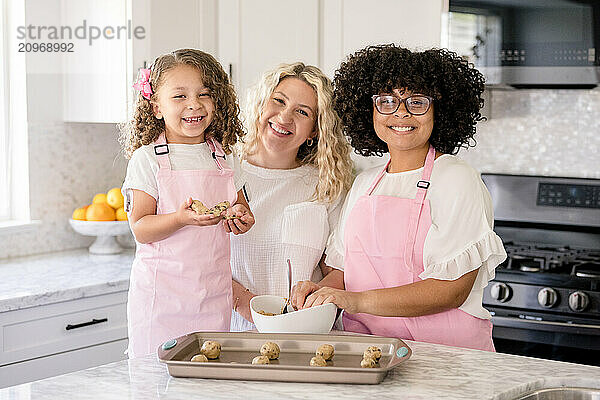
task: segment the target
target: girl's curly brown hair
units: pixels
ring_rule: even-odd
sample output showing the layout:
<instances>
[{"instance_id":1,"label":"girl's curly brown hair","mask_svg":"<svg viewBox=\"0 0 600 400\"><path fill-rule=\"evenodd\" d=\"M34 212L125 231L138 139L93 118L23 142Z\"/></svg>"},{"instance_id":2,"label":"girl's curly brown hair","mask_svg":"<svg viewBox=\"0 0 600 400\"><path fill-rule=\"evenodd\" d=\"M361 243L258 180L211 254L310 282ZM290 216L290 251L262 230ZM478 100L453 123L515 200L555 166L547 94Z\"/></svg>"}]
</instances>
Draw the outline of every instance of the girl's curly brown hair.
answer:
<instances>
[{"instance_id":1,"label":"girl's curly brown hair","mask_svg":"<svg viewBox=\"0 0 600 400\"><path fill-rule=\"evenodd\" d=\"M388 152L387 144L378 137L373 128L373 112L377 112L374 108L372 98L375 94L388 93L397 88L404 88L415 93L428 95L434 98L434 125L429 142L438 151L448 154L456 154L461 147L475 146L474 136L476 123L485 119L479 112L483 104L484 77L473 65L466 62L455 53L445 49L432 49L421 52L414 52L391 44L366 47L349 56L336 72L334 79L334 107L342 119L344 130L356 152L364 156L379 155Z\"/></svg>"},{"instance_id":2,"label":"girl's curly brown hair","mask_svg":"<svg viewBox=\"0 0 600 400\"><path fill-rule=\"evenodd\" d=\"M215 117L205 132L205 137L210 136L219 141L227 154L231 153L232 148L244 133L239 115L240 111L233 85L229 82L229 78L217 60L209 54L195 49L181 49L160 56L152 63L149 82L152 88L153 93L149 101L138 92L132 120L121 126L121 134L120 139L125 155L129 159L135 150L143 145L147 145L153 143L165 129L164 119L157 119L154 115L151 102L157 99L156 95L164 81L165 72L179 65L189 65L197 68L202 75L204 85L210 90L210 94L215 106Z\"/></svg>"}]
</instances>

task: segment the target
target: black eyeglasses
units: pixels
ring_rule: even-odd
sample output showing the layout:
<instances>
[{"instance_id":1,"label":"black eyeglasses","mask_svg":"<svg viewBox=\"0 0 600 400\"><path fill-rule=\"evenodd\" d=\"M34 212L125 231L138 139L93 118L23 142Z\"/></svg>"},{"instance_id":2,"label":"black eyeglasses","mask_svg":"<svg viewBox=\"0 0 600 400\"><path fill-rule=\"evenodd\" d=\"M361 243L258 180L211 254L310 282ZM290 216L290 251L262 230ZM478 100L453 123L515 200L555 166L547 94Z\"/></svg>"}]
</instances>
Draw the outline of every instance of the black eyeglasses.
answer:
<instances>
[{"instance_id":1,"label":"black eyeglasses","mask_svg":"<svg viewBox=\"0 0 600 400\"><path fill-rule=\"evenodd\" d=\"M395 113L403 103L408 113L412 115L422 115L428 112L433 98L429 96L421 95L414 95L401 99L394 95L373 95L372 98L375 106L378 112L385 115L389 115Z\"/></svg>"}]
</instances>

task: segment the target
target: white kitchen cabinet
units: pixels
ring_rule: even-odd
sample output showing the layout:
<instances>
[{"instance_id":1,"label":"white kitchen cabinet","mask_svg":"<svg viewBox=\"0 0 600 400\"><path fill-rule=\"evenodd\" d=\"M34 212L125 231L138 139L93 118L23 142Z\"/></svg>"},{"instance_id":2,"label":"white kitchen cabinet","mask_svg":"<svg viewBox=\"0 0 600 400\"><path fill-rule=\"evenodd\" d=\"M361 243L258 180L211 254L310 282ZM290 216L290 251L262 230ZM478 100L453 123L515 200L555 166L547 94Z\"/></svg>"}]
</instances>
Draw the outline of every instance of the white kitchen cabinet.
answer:
<instances>
[{"instance_id":1,"label":"white kitchen cabinet","mask_svg":"<svg viewBox=\"0 0 600 400\"><path fill-rule=\"evenodd\" d=\"M125 359L124 352L127 346L127 326L126 311L127 291L120 292L0 313L0 387L5 387Z\"/></svg>"},{"instance_id":2,"label":"white kitchen cabinet","mask_svg":"<svg viewBox=\"0 0 600 400\"><path fill-rule=\"evenodd\" d=\"M86 50L85 56L65 60L64 93L64 120L87 122L120 122L126 120L127 106L132 101L131 82L144 62L150 63L159 54L183 47L199 48L216 56L231 77L242 105L246 102L247 89L259 80L262 73L280 63L300 61L318 66L331 77L342 60L349 54L369 44L388 43L392 42L412 48L426 48L440 45L442 17L447 7L447 0L430 0L419 2L384 0L369 3L362 0L308 0L301 2L289 0L183 0L176 2L132 0L110 0L106 3L99 0L61 0L66 7L62 18L75 24L85 16L96 25L127 24L130 18L133 25L145 27L146 39L116 42L98 40Z\"/></svg>"},{"instance_id":3,"label":"white kitchen cabinet","mask_svg":"<svg viewBox=\"0 0 600 400\"><path fill-rule=\"evenodd\" d=\"M441 38L442 16L447 10L447 0L408 1L400 0L379 0L375 2L367 2L363 0L328 0L322 2L322 10L321 67L325 73L331 76L345 57L368 45L394 43L415 50L419 50L440 46Z\"/></svg>"},{"instance_id":4,"label":"white kitchen cabinet","mask_svg":"<svg viewBox=\"0 0 600 400\"><path fill-rule=\"evenodd\" d=\"M133 35L125 40L108 39L96 39L92 45L79 44L76 53L64 57L63 66L63 110L64 120L75 122L104 122L113 123L126 121L130 115L135 94L131 87L137 75L138 69L150 64L158 55L180 48L199 48L214 55L216 48L216 0L179 0L175 3L162 0L60 0L63 24L77 26L85 19L88 25L140 28L144 30L143 39L137 38Z\"/></svg>"},{"instance_id":5,"label":"white kitchen cabinet","mask_svg":"<svg viewBox=\"0 0 600 400\"><path fill-rule=\"evenodd\" d=\"M281 63L289 63L299 61L313 65L319 65L319 30L320 2L316 0L308 0L300 2L285 0L254 0L250 1L234 0L223 0L218 2L218 57L222 65L231 73L232 81L236 87L240 103L245 103L247 89L257 82L263 73Z\"/></svg>"},{"instance_id":6,"label":"white kitchen cabinet","mask_svg":"<svg viewBox=\"0 0 600 400\"><path fill-rule=\"evenodd\" d=\"M280 63L300 61L317 66L331 79L342 61L350 54L368 45L387 43L394 43L413 49L422 49L440 46L442 19L447 7L447 0L431 0L416 2L400 0L380 0L376 2L367 2L363 0L312 0L300 2L289 0L220 0L217 11L218 18L217 53L218 59L229 72L236 87L240 104L245 105L248 88L257 82L264 72ZM386 159L375 157L363 157L352 154L358 172L372 166L384 163Z\"/></svg>"},{"instance_id":7,"label":"white kitchen cabinet","mask_svg":"<svg viewBox=\"0 0 600 400\"><path fill-rule=\"evenodd\" d=\"M232 79L244 102L246 89L256 82L264 71L280 63L299 61L318 66L331 77L342 60L349 54L370 44L394 43L415 49L439 46L441 41L442 16L447 6L447 0L430 0L423 2L388 0L369 2L362 0L312 0L300 2L289 0L223 0L218 2L218 17L217 54L224 67L229 69L231 64Z\"/></svg>"},{"instance_id":8,"label":"white kitchen cabinet","mask_svg":"<svg viewBox=\"0 0 600 400\"><path fill-rule=\"evenodd\" d=\"M130 88L133 77L132 54L132 46L136 41L134 31L136 26L131 19L131 0L61 0L60 10L62 25L76 29L85 22L87 40L70 40L74 44L72 53L61 53L63 65L63 117L65 121L76 122L92 122L101 123L124 122L127 118L128 106L132 99L132 92ZM92 27L102 31L99 38L91 41Z\"/></svg>"}]
</instances>

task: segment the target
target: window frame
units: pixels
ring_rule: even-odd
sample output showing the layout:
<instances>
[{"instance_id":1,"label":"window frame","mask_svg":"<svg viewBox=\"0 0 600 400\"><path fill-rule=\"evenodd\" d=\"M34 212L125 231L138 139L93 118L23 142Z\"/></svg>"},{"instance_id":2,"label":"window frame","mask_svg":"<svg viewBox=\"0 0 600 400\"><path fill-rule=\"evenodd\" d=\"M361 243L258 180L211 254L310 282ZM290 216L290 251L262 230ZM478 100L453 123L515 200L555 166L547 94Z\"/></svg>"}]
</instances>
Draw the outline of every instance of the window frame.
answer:
<instances>
[{"instance_id":1,"label":"window frame","mask_svg":"<svg viewBox=\"0 0 600 400\"><path fill-rule=\"evenodd\" d=\"M2 17L0 21L0 29L2 33L0 37L0 53L2 65L0 70L1 88L0 97L1 115L0 119L1 129L0 134L2 142L0 157L3 164L0 173L6 176L4 182L0 181L0 201L6 203L0 216L0 233L12 232L17 228L38 225L39 221L30 221L29 192L29 179L27 109L26 63L26 54L18 51L18 42L16 36L10 33L16 32L16 27L25 25L25 2L17 0L6 0L1 3L2 11Z\"/></svg>"},{"instance_id":2,"label":"window frame","mask_svg":"<svg viewBox=\"0 0 600 400\"><path fill-rule=\"evenodd\" d=\"M6 30L8 13L7 12L7 2L3 1L1 5L2 9L0 21L0 60L2 60L0 66L0 168L0 221L5 221L11 219L11 209L9 169L9 149L8 145L9 141L9 128L8 119L9 115L8 104L8 90L7 85L8 81L8 61L6 53L8 30Z\"/></svg>"}]
</instances>

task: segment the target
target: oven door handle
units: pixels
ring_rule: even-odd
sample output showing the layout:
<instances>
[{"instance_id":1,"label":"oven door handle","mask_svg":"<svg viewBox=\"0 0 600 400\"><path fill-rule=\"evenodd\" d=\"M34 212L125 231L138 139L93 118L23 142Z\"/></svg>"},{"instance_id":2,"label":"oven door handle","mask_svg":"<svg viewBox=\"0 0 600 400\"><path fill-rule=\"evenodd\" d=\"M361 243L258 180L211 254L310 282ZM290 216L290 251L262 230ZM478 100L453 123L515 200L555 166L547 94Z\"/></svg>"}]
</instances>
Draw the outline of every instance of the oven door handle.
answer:
<instances>
[{"instance_id":1,"label":"oven door handle","mask_svg":"<svg viewBox=\"0 0 600 400\"><path fill-rule=\"evenodd\" d=\"M585 334L600 335L600 325L568 323L552 321L542 321L510 317L492 316L492 324L496 326L508 327L512 328L531 329L544 331L559 332Z\"/></svg>"}]
</instances>

